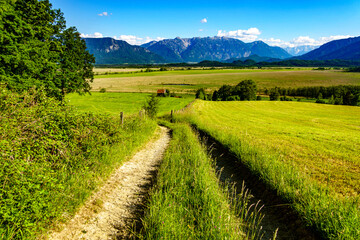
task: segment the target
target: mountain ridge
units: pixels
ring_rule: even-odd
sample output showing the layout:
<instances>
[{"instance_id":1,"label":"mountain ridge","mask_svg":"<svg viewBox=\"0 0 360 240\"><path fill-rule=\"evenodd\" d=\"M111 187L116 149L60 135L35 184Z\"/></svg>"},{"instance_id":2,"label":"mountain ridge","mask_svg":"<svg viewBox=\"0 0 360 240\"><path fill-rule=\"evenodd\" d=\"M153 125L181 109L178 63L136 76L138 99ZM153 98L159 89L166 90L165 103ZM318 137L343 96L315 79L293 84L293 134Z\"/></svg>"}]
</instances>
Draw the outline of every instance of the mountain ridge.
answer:
<instances>
[{"instance_id":1,"label":"mountain ridge","mask_svg":"<svg viewBox=\"0 0 360 240\"><path fill-rule=\"evenodd\" d=\"M250 43L245 43L237 39L224 37L206 37L202 38L198 37L190 38L180 38L178 37L174 39L166 39L156 42L152 42L141 45L143 47L161 56L170 62L200 62L205 60L214 61L224 61L233 58L240 58L247 57L254 54L265 57L278 58L282 59L292 57L292 56L283 49L279 47L272 47L261 41L257 41Z\"/></svg>"}]
</instances>

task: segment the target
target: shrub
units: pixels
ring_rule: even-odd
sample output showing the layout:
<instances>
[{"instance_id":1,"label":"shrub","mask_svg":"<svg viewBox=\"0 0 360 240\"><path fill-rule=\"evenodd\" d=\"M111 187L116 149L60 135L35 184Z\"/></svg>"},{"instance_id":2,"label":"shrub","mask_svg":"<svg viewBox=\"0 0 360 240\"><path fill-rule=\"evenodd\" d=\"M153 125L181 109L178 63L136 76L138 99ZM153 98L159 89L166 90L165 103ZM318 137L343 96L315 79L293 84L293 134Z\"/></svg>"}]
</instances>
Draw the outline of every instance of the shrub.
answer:
<instances>
[{"instance_id":1,"label":"shrub","mask_svg":"<svg viewBox=\"0 0 360 240\"><path fill-rule=\"evenodd\" d=\"M155 118L158 112L159 105L160 99L155 96L157 95L150 95L152 96L148 98L144 104L143 108L148 116L151 118Z\"/></svg>"},{"instance_id":2,"label":"shrub","mask_svg":"<svg viewBox=\"0 0 360 240\"><path fill-rule=\"evenodd\" d=\"M105 93L106 92L106 88L101 88L99 92L101 93Z\"/></svg>"}]
</instances>

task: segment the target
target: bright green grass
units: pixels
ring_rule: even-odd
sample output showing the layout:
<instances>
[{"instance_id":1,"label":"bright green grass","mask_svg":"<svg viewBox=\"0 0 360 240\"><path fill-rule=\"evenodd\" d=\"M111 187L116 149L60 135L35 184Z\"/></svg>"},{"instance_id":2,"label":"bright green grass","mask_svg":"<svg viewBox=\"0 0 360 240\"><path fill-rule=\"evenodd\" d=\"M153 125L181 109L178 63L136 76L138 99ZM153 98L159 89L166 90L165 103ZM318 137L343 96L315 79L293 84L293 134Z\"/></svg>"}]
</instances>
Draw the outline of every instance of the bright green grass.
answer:
<instances>
[{"instance_id":1,"label":"bright green grass","mask_svg":"<svg viewBox=\"0 0 360 240\"><path fill-rule=\"evenodd\" d=\"M317 71L306 69L299 70L291 69L252 70L225 69L223 70L200 70L178 71L160 72L135 74L131 75L127 74L111 75L106 75L106 77L98 77L94 79L92 86L95 91L99 91L101 88L105 88L109 91L118 92L151 92L155 93L157 89L166 88L179 93L194 93L199 88L206 88L209 90L214 90L225 84L231 85L235 85L243 80L250 79L254 80L257 84L259 88L271 88L276 86L281 87L291 87L293 88L307 86L323 86L346 85L360 85L360 73L351 73L331 70L321 71Z\"/></svg>"},{"instance_id":2,"label":"bright green grass","mask_svg":"<svg viewBox=\"0 0 360 240\"><path fill-rule=\"evenodd\" d=\"M360 108L356 107L293 102L212 102L198 101L193 104L191 112L184 114L193 123L220 141L236 154L256 173L276 189L285 198L292 202L294 207L304 218L309 224L314 226L323 233L324 237L334 239L359 239L360 235L359 225L360 219L360 201L359 197L360 187Z\"/></svg>"},{"instance_id":3,"label":"bright green grass","mask_svg":"<svg viewBox=\"0 0 360 240\"><path fill-rule=\"evenodd\" d=\"M67 95L66 100L69 101L69 104L75 106L79 111L84 112L88 111L100 113L107 113L118 117L120 112L124 112L125 115L129 115L137 113L141 110L145 102L146 98L150 96L150 94L142 93L125 93L105 92L107 93L92 92L91 95L86 95L84 96L76 94L71 94ZM172 110L178 110L183 108L189 103L194 100L194 96L190 95L182 95L182 98L174 98L170 97L164 98L160 98L159 115L170 112Z\"/></svg>"},{"instance_id":4,"label":"bright green grass","mask_svg":"<svg viewBox=\"0 0 360 240\"><path fill-rule=\"evenodd\" d=\"M218 179L212 166L212 161L207 155L205 150L200 144L197 138L188 125L182 124L171 125L173 132L173 138L161 164L157 178L157 183L150 194L150 198L143 222L144 227L143 234L143 239L254 239L256 235L259 221L251 221L259 216L252 215L248 220L248 225L244 221L245 215L247 215L248 204L246 199L246 195L239 195L238 200L242 198L243 202L239 205L230 207L229 202L230 199L227 191L220 187Z\"/></svg>"}]
</instances>

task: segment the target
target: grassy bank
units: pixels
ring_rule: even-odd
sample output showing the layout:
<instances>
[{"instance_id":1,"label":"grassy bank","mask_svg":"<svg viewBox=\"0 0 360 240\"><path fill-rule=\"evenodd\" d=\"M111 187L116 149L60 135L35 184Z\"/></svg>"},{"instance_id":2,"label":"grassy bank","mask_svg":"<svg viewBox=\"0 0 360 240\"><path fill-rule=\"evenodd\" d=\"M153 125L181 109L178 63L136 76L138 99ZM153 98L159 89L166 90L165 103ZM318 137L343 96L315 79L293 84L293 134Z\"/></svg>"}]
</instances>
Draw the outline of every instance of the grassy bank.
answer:
<instances>
[{"instance_id":1,"label":"grassy bank","mask_svg":"<svg viewBox=\"0 0 360 240\"><path fill-rule=\"evenodd\" d=\"M128 93L106 92L107 93L92 92L91 95L87 95L69 94L66 99L70 105L75 106L78 111L83 112L105 113L109 114L113 116L119 116L119 112L124 112L125 115L129 115L138 113L142 108L145 102L146 98L152 94L142 93ZM172 110L178 110L183 108L189 103L194 100L194 95L182 95L182 98L178 98L168 97L160 98L159 111L159 115L161 115L169 112Z\"/></svg>"},{"instance_id":2,"label":"grassy bank","mask_svg":"<svg viewBox=\"0 0 360 240\"><path fill-rule=\"evenodd\" d=\"M228 204L231 199L228 193L220 186L214 170L212 166L212 160L207 156L205 151L188 125L182 124L171 125L173 132L173 138L166 153L158 173L157 182L150 195L151 196L143 222L144 227L143 232L143 238L148 239L242 239L246 238L253 239L257 234L259 225L255 219L259 216L247 211L248 206L246 194L239 195L239 201L236 206ZM244 218L248 221L246 224Z\"/></svg>"},{"instance_id":3,"label":"grassy bank","mask_svg":"<svg viewBox=\"0 0 360 240\"><path fill-rule=\"evenodd\" d=\"M34 239L53 226L54 222L67 220L86 199L99 184L137 148L141 146L154 132L156 125L153 121L130 118L126 119L123 127L119 126L119 121L108 116L89 113L79 114L72 108L46 97L40 92L31 92L20 95L1 89L0 94L0 163L0 239Z\"/></svg>"},{"instance_id":4,"label":"grassy bank","mask_svg":"<svg viewBox=\"0 0 360 240\"><path fill-rule=\"evenodd\" d=\"M358 224L360 220L360 201L359 197L360 187L360 143L359 127L360 108L347 106L332 106L308 103L288 102L213 102L197 101L187 113L182 114L179 119L185 118L192 123L219 141L239 157L250 169L271 186L284 198L291 202L293 207L298 211L308 224L316 228L325 238L336 239L358 239L360 235Z\"/></svg>"}]
</instances>

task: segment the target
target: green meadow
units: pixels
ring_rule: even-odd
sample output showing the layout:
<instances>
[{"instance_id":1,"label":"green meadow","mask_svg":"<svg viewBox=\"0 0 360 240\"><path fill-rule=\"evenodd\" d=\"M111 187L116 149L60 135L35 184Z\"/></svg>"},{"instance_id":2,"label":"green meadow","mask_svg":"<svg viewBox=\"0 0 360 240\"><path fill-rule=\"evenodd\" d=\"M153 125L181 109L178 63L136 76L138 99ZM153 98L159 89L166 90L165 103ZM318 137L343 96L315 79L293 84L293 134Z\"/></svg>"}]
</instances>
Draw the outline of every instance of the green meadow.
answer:
<instances>
[{"instance_id":1,"label":"green meadow","mask_svg":"<svg viewBox=\"0 0 360 240\"><path fill-rule=\"evenodd\" d=\"M119 116L120 112L124 112L125 115L132 115L138 113L142 108L146 100L152 94L142 93L128 93L108 92L104 93L96 92L92 92L91 95L87 94L86 95L70 94L66 97L66 101L71 105L76 107L79 112L89 112L106 113L115 116ZM185 94L180 96L182 98L166 97L160 98L159 109L159 115L161 115L169 112L172 110L180 110L192 101L194 100L194 96Z\"/></svg>"},{"instance_id":2,"label":"green meadow","mask_svg":"<svg viewBox=\"0 0 360 240\"><path fill-rule=\"evenodd\" d=\"M360 219L360 133L360 108L348 106L339 106L309 103L257 101L245 102L220 102L196 101L191 108L184 113L178 115L178 119L185 119L217 139L241 159L249 168L274 189L284 198L288 200L308 224L316 228L325 238L336 239L358 239L360 235L359 225Z\"/></svg>"}]
</instances>

